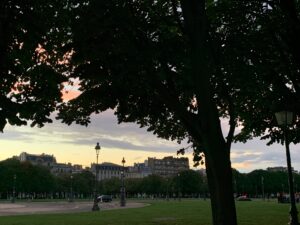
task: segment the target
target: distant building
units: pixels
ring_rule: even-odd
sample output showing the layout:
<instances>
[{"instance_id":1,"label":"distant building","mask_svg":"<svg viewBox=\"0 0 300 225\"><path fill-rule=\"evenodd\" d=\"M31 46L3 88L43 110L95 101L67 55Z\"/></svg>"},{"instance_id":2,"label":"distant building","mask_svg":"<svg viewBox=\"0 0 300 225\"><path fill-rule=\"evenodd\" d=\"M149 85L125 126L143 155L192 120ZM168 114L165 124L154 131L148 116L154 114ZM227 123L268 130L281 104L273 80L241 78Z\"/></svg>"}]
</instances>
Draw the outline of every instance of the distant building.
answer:
<instances>
[{"instance_id":1,"label":"distant building","mask_svg":"<svg viewBox=\"0 0 300 225\"><path fill-rule=\"evenodd\" d=\"M188 158L176 158L169 156L162 159L158 159L149 157L144 163L134 163L134 165L129 167L125 167L113 163L105 162L97 165L95 164L91 164L91 168L88 168L95 176L96 172L96 167L98 171L97 181L114 178L120 178L123 171L126 178L143 178L148 176L152 174L158 175L164 177L170 177L178 174L178 172L189 169L189 163ZM82 165L73 165L70 163L57 163L56 158L52 155L44 154L38 155L22 152L18 158L22 162L29 162L34 165L40 165L49 168L52 174L57 175L64 174L77 173L81 173L83 170Z\"/></svg>"},{"instance_id":2,"label":"distant building","mask_svg":"<svg viewBox=\"0 0 300 225\"><path fill-rule=\"evenodd\" d=\"M269 167L268 166L267 171L274 172L279 172L277 171L283 172L287 172L287 170L288 172L287 167L277 166L279 167ZM298 172L296 171L295 171L293 167L291 168L292 170L292 172Z\"/></svg>"},{"instance_id":3,"label":"distant building","mask_svg":"<svg viewBox=\"0 0 300 225\"><path fill-rule=\"evenodd\" d=\"M72 173L80 173L84 170L82 165L76 164L75 163L72 167Z\"/></svg>"},{"instance_id":4,"label":"distant building","mask_svg":"<svg viewBox=\"0 0 300 225\"><path fill-rule=\"evenodd\" d=\"M25 152L22 152L18 158L21 162L29 162L34 165L39 165L44 166L48 168L52 174L57 175L64 174L77 173L81 173L83 170L82 165L73 165L70 163L58 163L56 162L56 158L52 155L44 154L44 153L40 155L33 154L29 154Z\"/></svg>"},{"instance_id":5,"label":"distant building","mask_svg":"<svg viewBox=\"0 0 300 225\"><path fill-rule=\"evenodd\" d=\"M143 178L149 176L151 173L152 175L151 169L144 163L134 163L134 166L132 166L128 167L128 173L126 175L127 178Z\"/></svg>"},{"instance_id":6,"label":"distant building","mask_svg":"<svg viewBox=\"0 0 300 225\"><path fill-rule=\"evenodd\" d=\"M53 155L41 154L42 155L29 154L25 152L22 152L19 157L19 160L22 162L29 162L34 165L41 165L47 167L51 167L56 164L56 159Z\"/></svg>"},{"instance_id":7,"label":"distant building","mask_svg":"<svg viewBox=\"0 0 300 225\"><path fill-rule=\"evenodd\" d=\"M149 167L152 173L153 174L158 175L164 177L169 177L177 175L180 171L190 170L189 169L189 162L188 158L183 157L179 158L175 158L171 156L167 157L162 158L164 159L149 158L145 162L147 167L148 166Z\"/></svg>"},{"instance_id":8,"label":"distant building","mask_svg":"<svg viewBox=\"0 0 300 225\"><path fill-rule=\"evenodd\" d=\"M56 175L65 174L71 174L73 170L72 164L70 163L67 164L63 163L57 163L53 165L50 170L52 174Z\"/></svg>"},{"instance_id":9,"label":"distant building","mask_svg":"<svg viewBox=\"0 0 300 225\"><path fill-rule=\"evenodd\" d=\"M116 177L117 178L121 178L122 171L124 170L125 177L127 176L128 172L128 167L124 167L120 165L114 164L115 163L103 162L105 163L97 164L92 164L91 166L91 170L94 175L96 175L96 168L98 172L97 180L99 181Z\"/></svg>"}]
</instances>

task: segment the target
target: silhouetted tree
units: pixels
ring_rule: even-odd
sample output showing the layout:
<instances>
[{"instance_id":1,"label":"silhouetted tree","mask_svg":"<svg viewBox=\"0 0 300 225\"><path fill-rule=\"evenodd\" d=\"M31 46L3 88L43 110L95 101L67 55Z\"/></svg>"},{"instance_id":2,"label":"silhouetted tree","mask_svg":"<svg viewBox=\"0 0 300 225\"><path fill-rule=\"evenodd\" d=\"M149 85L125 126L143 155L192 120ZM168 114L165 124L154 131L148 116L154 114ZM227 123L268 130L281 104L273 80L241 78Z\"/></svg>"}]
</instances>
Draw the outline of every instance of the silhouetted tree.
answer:
<instances>
[{"instance_id":1,"label":"silhouetted tree","mask_svg":"<svg viewBox=\"0 0 300 225\"><path fill-rule=\"evenodd\" d=\"M272 104L265 104L269 102L278 103L278 99L291 99L297 95L290 89L284 88L288 82L296 85L299 80L294 74L290 76L286 75L291 64L283 63L278 64L282 73L269 73L268 70L277 63L277 58L281 48L275 49L266 31L271 28L279 34L283 27L281 23L273 29L272 27L283 12L269 9L268 1L203 1L193 0L171 1L115 1L89 1L89 4L79 4L75 20L72 27L73 37L72 48L74 52L73 62L76 67L70 77L80 79L80 96L62 106L60 116L66 124L75 122L86 125L90 122L89 116L93 113L99 113L108 109L113 109L120 122L136 122L160 137L180 141L186 138L193 144L196 160L202 160L201 153L205 152L205 161L210 192L214 224L237 224L236 220L230 159L230 149L236 125L243 124L243 131L235 140L245 141L253 136L260 136L268 129L271 139L283 137L274 127ZM228 118L230 127L228 135L224 138L220 124L219 116ZM267 58L271 63L264 65Z\"/></svg>"}]
</instances>

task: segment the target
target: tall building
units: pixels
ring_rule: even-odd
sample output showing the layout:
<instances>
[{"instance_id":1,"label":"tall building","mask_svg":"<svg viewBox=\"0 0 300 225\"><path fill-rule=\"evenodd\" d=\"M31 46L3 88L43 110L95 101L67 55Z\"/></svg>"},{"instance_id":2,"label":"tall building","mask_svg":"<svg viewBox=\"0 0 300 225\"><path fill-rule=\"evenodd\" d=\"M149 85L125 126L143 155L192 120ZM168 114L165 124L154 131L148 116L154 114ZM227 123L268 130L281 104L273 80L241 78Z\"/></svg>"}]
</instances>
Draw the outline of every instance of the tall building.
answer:
<instances>
[{"instance_id":1,"label":"tall building","mask_svg":"<svg viewBox=\"0 0 300 225\"><path fill-rule=\"evenodd\" d=\"M188 170L189 168L189 162L188 158L183 157L179 158L175 158L171 156L167 156L169 157L165 157L162 159L158 159L149 157L145 162L147 167L148 166L149 167L152 173L153 174L158 175L164 177L169 177L177 175L180 171Z\"/></svg>"}]
</instances>

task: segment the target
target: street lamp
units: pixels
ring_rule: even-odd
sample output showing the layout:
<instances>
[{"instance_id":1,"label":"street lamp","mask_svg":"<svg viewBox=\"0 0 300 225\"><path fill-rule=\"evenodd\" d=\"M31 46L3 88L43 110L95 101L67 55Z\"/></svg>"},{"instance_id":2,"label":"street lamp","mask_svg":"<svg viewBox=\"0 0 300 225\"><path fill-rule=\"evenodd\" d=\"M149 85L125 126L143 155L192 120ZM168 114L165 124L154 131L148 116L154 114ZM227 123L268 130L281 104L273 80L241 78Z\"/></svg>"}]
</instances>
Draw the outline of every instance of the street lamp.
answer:
<instances>
[{"instance_id":1,"label":"street lamp","mask_svg":"<svg viewBox=\"0 0 300 225\"><path fill-rule=\"evenodd\" d=\"M125 175L124 165L126 161L125 162L124 156L122 160L123 167L121 173L121 181L122 183L120 193L120 206L122 207L126 206L125 191L124 177Z\"/></svg>"},{"instance_id":2,"label":"street lamp","mask_svg":"<svg viewBox=\"0 0 300 225\"><path fill-rule=\"evenodd\" d=\"M96 163L95 167L96 173L95 178L94 195L94 201L92 209L92 211L99 211L100 209L98 204L97 195L97 191L96 193L97 188L98 176L98 159L99 153L101 148L98 142L97 143L95 147L96 153Z\"/></svg>"},{"instance_id":3,"label":"street lamp","mask_svg":"<svg viewBox=\"0 0 300 225\"><path fill-rule=\"evenodd\" d=\"M282 127L284 136L284 140L286 148L286 156L287 162L288 176L290 200L291 207L290 205L290 220L289 224L292 225L299 225L298 218L298 214L295 202L295 197L293 183L293 177L292 173L291 160L289 147L288 132L288 125L292 124L293 117L293 113L288 111L283 111L275 113L278 125Z\"/></svg>"},{"instance_id":4,"label":"street lamp","mask_svg":"<svg viewBox=\"0 0 300 225\"><path fill-rule=\"evenodd\" d=\"M14 174L13 179L13 194L11 202L14 203L15 201L15 193L16 179L16 174Z\"/></svg>"},{"instance_id":5,"label":"street lamp","mask_svg":"<svg viewBox=\"0 0 300 225\"><path fill-rule=\"evenodd\" d=\"M70 197L69 202L73 202L73 177L71 174L70 179L70 183L71 181L70 186Z\"/></svg>"}]
</instances>

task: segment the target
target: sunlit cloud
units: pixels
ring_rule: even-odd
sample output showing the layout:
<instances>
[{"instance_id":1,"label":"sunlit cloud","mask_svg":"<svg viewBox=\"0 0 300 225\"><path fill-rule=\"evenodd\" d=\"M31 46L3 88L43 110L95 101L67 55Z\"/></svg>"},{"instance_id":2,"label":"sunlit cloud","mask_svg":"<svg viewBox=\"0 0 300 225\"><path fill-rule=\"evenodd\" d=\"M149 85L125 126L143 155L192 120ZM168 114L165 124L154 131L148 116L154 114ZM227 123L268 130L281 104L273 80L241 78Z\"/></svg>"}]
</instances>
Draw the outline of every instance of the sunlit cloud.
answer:
<instances>
[{"instance_id":1,"label":"sunlit cloud","mask_svg":"<svg viewBox=\"0 0 300 225\"><path fill-rule=\"evenodd\" d=\"M253 168L253 164L249 162L242 162L240 163L232 163L232 168L234 168L238 170L239 171L249 170L249 169Z\"/></svg>"}]
</instances>

